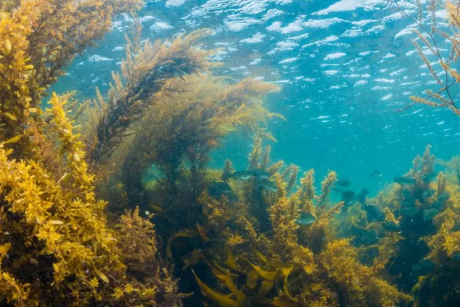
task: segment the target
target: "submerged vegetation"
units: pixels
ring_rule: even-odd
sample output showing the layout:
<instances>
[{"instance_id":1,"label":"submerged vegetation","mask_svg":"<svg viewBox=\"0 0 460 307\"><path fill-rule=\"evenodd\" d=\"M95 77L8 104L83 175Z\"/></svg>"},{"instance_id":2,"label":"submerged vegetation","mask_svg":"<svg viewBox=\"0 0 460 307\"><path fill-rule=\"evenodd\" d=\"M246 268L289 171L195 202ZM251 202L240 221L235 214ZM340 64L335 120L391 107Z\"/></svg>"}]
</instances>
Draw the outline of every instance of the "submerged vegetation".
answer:
<instances>
[{"instance_id":1,"label":"submerged vegetation","mask_svg":"<svg viewBox=\"0 0 460 307\"><path fill-rule=\"evenodd\" d=\"M107 95L96 91L94 99L84 102L75 101L73 93L63 95L45 94L75 57L108 31L115 13L136 11L142 3L136 0L76 1L68 0L1 1L0 15L0 305L5 306L183 306L183 301L206 306L238 307L259 305L284 307L297 306L456 306L460 304L460 158L441 162L444 172L435 171L436 160L428 147L423 155L415 158L411 170L388 186L374 199L367 198L368 191L363 189L359 195L340 189L351 184L330 170L317 192L314 169L301 174L298 166L271 161L271 149L263 143L276 140L267 127L271 118L284 119L282 115L270 112L265 103L266 96L280 90L277 86L250 78L235 82L213 74L213 68L220 65L209 60L213 51L198 45L200 40L213 32L206 29L177 37L171 42L140 42L140 25L135 22L127 38L126 55ZM237 170L228 159L221 170L209 168L210 155L231 132L254 139L246 168ZM458 8L447 4L452 24L458 28ZM447 101L439 105L457 111L455 102ZM333 192L342 194L342 201L333 201ZM445 63L444 67L455 79L454 70ZM49 103L46 111L39 108L42 100ZM453 50L456 60L458 47L454 36Z\"/></svg>"},{"instance_id":2,"label":"submerged vegetation","mask_svg":"<svg viewBox=\"0 0 460 307\"><path fill-rule=\"evenodd\" d=\"M460 81L460 76L455 68L455 64L460 56L460 46L458 41L460 28L460 1L451 1L431 0L425 9L421 0L416 1L418 13L416 17L409 16L402 8L398 0L390 0L390 2L395 4L398 8L400 13L414 22L414 30L418 38L411 40L418 54L427 69L439 87L439 91L425 90L426 96L422 97L416 96L409 97L414 102L402 110L404 110L417 103L424 104L431 107L437 107L449 109L457 115L460 115L460 110L458 104L455 99L456 86ZM445 6L449 23L449 32L444 31L438 26L437 15L440 6ZM439 43L445 40L451 45L451 49L447 51L438 47ZM442 67L439 72L435 66L438 64Z\"/></svg>"}]
</instances>

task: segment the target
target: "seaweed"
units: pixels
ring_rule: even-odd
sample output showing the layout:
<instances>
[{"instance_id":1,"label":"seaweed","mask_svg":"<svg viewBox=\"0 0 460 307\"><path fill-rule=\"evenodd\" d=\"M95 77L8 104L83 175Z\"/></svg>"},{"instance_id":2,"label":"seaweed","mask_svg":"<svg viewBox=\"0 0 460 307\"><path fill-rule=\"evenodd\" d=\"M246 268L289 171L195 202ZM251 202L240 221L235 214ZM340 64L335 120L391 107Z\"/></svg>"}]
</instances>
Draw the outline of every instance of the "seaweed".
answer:
<instances>
[{"instance_id":1,"label":"seaweed","mask_svg":"<svg viewBox=\"0 0 460 307\"><path fill-rule=\"evenodd\" d=\"M206 71L214 65L207 61L207 57L211 52L190 47L198 40L210 34L210 30L204 29L193 32L183 37L179 36L170 44L158 41L153 44L147 40L142 46L127 39L126 58L122 63L121 70L121 75L113 73L114 82L108 94L108 102L101 102L102 108L95 128L94 139L89 139L90 154L89 159L96 166L111 156L126 135L128 127L141 118L150 105L155 104L155 94L161 91L168 80L177 77ZM136 35L141 35L138 29ZM136 42L140 37L134 37Z\"/></svg>"},{"instance_id":2,"label":"seaweed","mask_svg":"<svg viewBox=\"0 0 460 307\"><path fill-rule=\"evenodd\" d=\"M215 287L202 280L205 271L200 267L201 274L195 271L195 278L205 301L209 301L219 306L251 306L255 305L294 306L398 306L399 302L412 300L410 296L402 293L379 276L380 271L372 266L363 265L359 259L358 249L351 245L349 239L336 239L333 222L343 203L330 203L329 195L337 176L331 171L322 182L321 193L316 194L314 186L314 171L306 172L301 181L302 185L291 193L286 190L296 173L293 166L283 169L278 166L270 178L276 183L277 191L265 191L255 198L253 191L258 189L256 182L249 180L238 181L231 178L227 181L238 196L237 200L231 201L225 196L215 200L205 192L199 200L203 205L204 222L202 227L206 235L206 249L201 250L198 262L203 262L214 278ZM249 157L248 169L256 169L262 165L269 169L270 165L259 140L256 141ZM302 214L308 212L316 218L310 225L299 225L295 222ZM231 163L227 162L223 172L231 172ZM268 220L264 222L263 218L262 209L268 213ZM262 205L253 203L262 200ZM198 231L193 231L195 239Z\"/></svg>"},{"instance_id":3,"label":"seaweed","mask_svg":"<svg viewBox=\"0 0 460 307\"><path fill-rule=\"evenodd\" d=\"M460 25L458 2L433 0L422 4L421 0L417 0L417 17L412 16L402 9L399 2L395 0L389 1L396 5L401 14L413 21L417 29L414 30L418 38L411 40L419 56L427 68L430 74L439 86L439 91L425 90L425 97L415 96L409 97L413 102L409 105L397 111L403 111L416 104L419 103L432 107L450 109L455 115L460 115L460 111L456 102L453 88L460 80L460 76L453 66L459 58L460 50L458 38ZM447 16L452 33L448 33L441 30L437 23L437 12L440 5L445 5ZM440 40L446 40L450 42L452 47L447 54L443 54L442 50L438 47ZM442 73L436 72L426 54L434 56L442 68Z\"/></svg>"},{"instance_id":4,"label":"seaweed","mask_svg":"<svg viewBox=\"0 0 460 307\"><path fill-rule=\"evenodd\" d=\"M251 79L246 79L234 84L225 84L223 79L207 75L195 75L170 79L154 97L154 103L145 110L144 118L131 128L137 132L125 143L126 150L119 152L115 159L121 162L112 177L115 182L121 182L125 188L131 206L138 205L148 211L154 205L163 209L156 217L164 220L158 225L177 223L177 229L193 227L200 218L200 206L196 201L209 183L210 172L206 169L210 153L219 146L222 139L231 132L238 130L249 134L267 136L263 123L270 118L279 115L271 113L264 107L262 98L270 92L278 90L276 86ZM157 176L149 181L149 190L144 182L146 171L153 168L157 171ZM183 219L183 212L189 215L189 219Z\"/></svg>"},{"instance_id":5,"label":"seaweed","mask_svg":"<svg viewBox=\"0 0 460 307\"><path fill-rule=\"evenodd\" d=\"M345 213L331 195L338 175L331 170L316 189L314 169L301 173L300 167L280 161L271 162L271 146L262 146L265 140L276 141L266 126L271 119L284 117L268 110L264 98L280 89L275 85L248 78L236 82L212 74L211 51L196 45L212 31L204 29L166 41L140 43L141 24L137 20L127 37L126 55L106 97L97 90L93 99L83 102L74 99L74 93L49 95L49 108L44 110L39 107L48 90L74 58L107 32L114 14L138 9L142 3L138 0L76 1L39 0L0 2L0 304L6 306L182 306L188 289L202 291L193 298L219 306L398 306L414 299L413 306L458 306L460 252L458 160L442 163L447 170L435 173L436 160L428 147L422 156L417 156L403 183L395 183L367 202L382 212L381 219L373 222L363 207L354 205ZM449 95L451 79L458 82L458 74L450 66L458 57L457 37L441 33L436 27L434 13L438 1L431 1L432 29L422 29L451 40L453 44L451 61L443 61L430 35L417 32L420 41L439 58L448 79L443 82L428 64L437 82L444 87L440 93L427 93L441 102L436 105L457 111L455 103L440 94ZM211 154L234 131L255 139L246 167L238 171L228 159L222 170L210 169ZM458 9L448 2L447 9L453 28L458 29ZM416 24L422 25L423 15L421 10ZM414 42L424 61L421 44ZM191 277L180 282L178 276Z\"/></svg>"},{"instance_id":6,"label":"seaweed","mask_svg":"<svg viewBox=\"0 0 460 307\"><path fill-rule=\"evenodd\" d=\"M66 118L63 107L67 101L67 96L53 95L49 112L53 119L49 124L57 131L60 149L67 176L57 180L52 179L47 170L34 161L16 161L8 158L13 150L7 150L1 145L0 152L1 158L0 167L1 225L0 239L2 243L2 255L8 255L2 259L1 299L20 305L67 305L84 306L93 301L102 301L117 307L120 298L116 289L124 288L130 301L151 302L164 290L159 287L168 288L169 294L157 300L158 304L166 306L178 306L182 296L175 293L174 286L175 282L155 259L156 249L145 244L153 239L152 225L138 217L138 210L132 215L122 217L118 241L122 243L120 250L112 229L107 226L104 210L106 203L96 199L94 191L94 177L88 173L83 144L73 132L73 128ZM141 259L148 263L134 271L145 274L144 280L136 278L132 271L136 259ZM141 250L128 248L136 242L134 238L143 241ZM126 265L131 268L128 272ZM131 245L126 244L128 239Z\"/></svg>"},{"instance_id":7,"label":"seaweed","mask_svg":"<svg viewBox=\"0 0 460 307\"><path fill-rule=\"evenodd\" d=\"M10 140L7 146L16 149L12 154L25 156L33 153L28 129L36 120L40 121L40 102L47 89L63 74L63 69L70 64L76 55L84 51L87 47L92 45L109 30L113 14L138 9L142 1L138 0L81 1L77 3L71 0L35 0L26 2L10 1L1 8L0 35L2 43L0 47L0 95L2 102L0 106L0 138L5 141Z\"/></svg>"},{"instance_id":8,"label":"seaweed","mask_svg":"<svg viewBox=\"0 0 460 307\"><path fill-rule=\"evenodd\" d=\"M92 44L108 30L113 13L139 8L139 1L48 1L2 1L0 16L0 35L2 39L0 54L1 105L0 156L0 303L6 306L85 306L98 304L116 306L138 305L163 306L181 306L181 299L187 296L177 293L177 281L170 276L170 267L160 260L155 244L153 225L139 217L138 211L124 216L119 224L117 233L108 225L105 209L107 203L95 195L95 176L88 165L86 147L72 120L67 116L68 104L74 104L71 94L60 96L53 93L49 102L50 108L44 112L38 107L44 93L76 55ZM131 248L136 242L133 237L150 243L142 242L142 249ZM144 261L141 267L134 265L141 257Z\"/></svg>"},{"instance_id":9,"label":"seaweed","mask_svg":"<svg viewBox=\"0 0 460 307\"><path fill-rule=\"evenodd\" d=\"M424 154L413 159L413 168L404 176L411 179L411 184L394 183L370 202L383 210L386 219L376 225L380 238L378 242L362 243L361 250L368 254L363 258L369 258L374 268L390 278L403 291L410 292L415 298L413 306L451 306L458 303L459 298L454 289L458 282L455 273L458 269L457 255L458 249L457 217L459 194L458 179L454 176L447 176L441 171L436 176L435 167L436 160L430 151L431 146L427 146ZM361 230L354 233L356 239L366 235L366 231L373 223L367 224L364 219ZM451 167L455 170L456 163L441 163ZM437 282L443 280L443 286L439 288ZM342 230L341 236L346 236L347 232Z\"/></svg>"}]
</instances>

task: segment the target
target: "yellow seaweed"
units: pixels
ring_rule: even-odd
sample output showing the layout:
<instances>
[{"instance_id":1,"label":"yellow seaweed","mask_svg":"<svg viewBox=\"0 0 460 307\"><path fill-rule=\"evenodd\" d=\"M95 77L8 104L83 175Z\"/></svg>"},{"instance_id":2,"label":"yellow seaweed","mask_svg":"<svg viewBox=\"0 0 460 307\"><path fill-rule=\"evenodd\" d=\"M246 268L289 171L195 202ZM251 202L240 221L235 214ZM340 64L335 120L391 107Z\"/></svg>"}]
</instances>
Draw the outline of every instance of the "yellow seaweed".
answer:
<instances>
[{"instance_id":1,"label":"yellow seaweed","mask_svg":"<svg viewBox=\"0 0 460 307\"><path fill-rule=\"evenodd\" d=\"M280 272L279 270L273 271L268 271L264 270L260 267L249 262L249 263L260 276L266 280L277 280L275 279L279 278L281 270Z\"/></svg>"},{"instance_id":2,"label":"yellow seaweed","mask_svg":"<svg viewBox=\"0 0 460 307\"><path fill-rule=\"evenodd\" d=\"M213 242L227 242L236 233L246 239L236 249L222 251L217 243L216 249L211 249L215 257L230 268L225 268L213 259L213 267L218 268L230 277L229 269L236 267L236 258L243 259L245 263L238 263L239 274L244 274L246 278L245 288L253 291L247 292L235 287L236 283L225 285L231 292L242 291L250 304L269 304L275 306L338 306L339 302L345 306L375 306L396 307L399 302L411 299L380 277L377 269L363 265L360 261L357 248L350 245L349 241L336 239L334 231L336 215L343 203L331 203L330 194L337 175L331 171L322 182L321 194L316 195L313 182L313 171L307 172L298 191L287 193L286 189L296 169L289 165L286 170L278 165L271 177L276 183L279 192L266 195L264 206L268 207L266 216L260 211L248 210L249 214L242 216L241 212L227 205L226 200L210 200L204 195L203 200L212 210L204 210L208 229L217 229L212 233L217 237ZM242 207L256 206L259 200L253 197L254 193L251 183L238 185L229 181L242 200ZM267 169L271 167L260 143L256 142L249 157L250 167L260 167L262 158ZM311 226L299 228L294 222L300 212L309 212L317 218ZM264 218L268 218L270 227L266 231L256 230ZM235 229L222 227L229 217L236 222ZM383 264L388 255L382 251L382 257L379 261ZM220 276L221 281L229 277ZM253 262L254 258L263 264ZM250 267L245 266L247 262Z\"/></svg>"},{"instance_id":3,"label":"yellow seaweed","mask_svg":"<svg viewBox=\"0 0 460 307\"><path fill-rule=\"evenodd\" d=\"M229 273L230 271L230 269L226 268L221 265L216 261L214 260L210 266L211 267L215 267L221 271L222 272Z\"/></svg>"},{"instance_id":4,"label":"yellow seaweed","mask_svg":"<svg viewBox=\"0 0 460 307\"><path fill-rule=\"evenodd\" d=\"M253 248L252 250L255 255L266 264L269 264L268 259L261 253L255 249Z\"/></svg>"},{"instance_id":5,"label":"yellow seaweed","mask_svg":"<svg viewBox=\"0 0 460 307\"><path fill-rule=\"evenodd\" d=\"M238 269L235 262L232 250L231 249L227 249L227 257L226 264L231 268L238 271Z\"/></svg>"},{"instance_id":6,"label":"yellow seaweed","mask_svg":"<svg viewBox=\"0 0 460 307\"><path fill-rule=\"evenodd\" d=\"M19 135L15 136L3 142L3 144L13 144L19 142L23 136L22 135Z\"/></svg>"},{"instance_id":7,"label":"yellow seaweed","mask_svg":"<svg viewBox=\"0 0 460 307\"><path fill-rule=\"evenodd\" d=\"M7 244L0 245L0 260L4 258L10 249L11 247L11 243L5 243Z\"/></svg>"},{"instance_id":8,"label":"yellow seaweed","mask_svg":"<svg viewBox=\"0 0 460 307\"><path fill-rule=\"evenodd\" d=\"M288 278L290 273L291 273L294 268L292 265L291 267L285 268L282 269L282 270L284 277L283 289L285 294L290 298L292 298L292 296L289 291L289 285Z\"/></svg>"},{"instance_id":9,"label":"yellow seaweed","mask_svg":"<svg viewBox=\"0 0 460 307\"><path fill-rule=\"evenodd\" d=\"M216 270L213 270L213 274L220 280L224 282L226 286L236 297L238 302L243 302L247 300L246 296L243 292L239 290L234 282L234 277L228 275L224 273L221 273Z\"/></svg>"},{"instance_id":10,"label":"yellow seaweed","mask_svg":"<svg viewBox=\"0 0 460 307\"><path fill-rule=\"evenodd\" d=\"M223 307L238 307L242 305L238 302L234 300L223 294L213 290L201 281L196 274L192 268L192 271L199 286L203 295L207 297L218 304Z\"/></svg>"},{"instance_id":11,"label":"yellow seaweed","mask_svg":"<svg viewBox=\"0 0 460 307\"><path fill-rule=\"evenodd\" d=\"M95 268L94 269L95 273L97 274L99 278L100 278L107 284L109 284L109 280L107 276L99 270Z\"/></svg>"},{"instance_id":12,"label":"yellow seaweed","mask_svg":"<svg viewBox=\"0 0 460 307\"><path fill-rule=\"evenodd\" d=\"M261 284L259 289L258 290L255 295L255 297L265 297L268 292L272 289L275 283L275 281L274 280L264 279Z\"/></svg>"},{"instance_id":13,"label":"yellow seaweed","mask_svg":"<svg viewBox=\"0 0 460 307\"><path fill-rule=\"evenodd\" d=\"M256 286L260 276L255 270L251 270L247 275L246 286L247 287L250 289L254 289Z\"/></svg>"},{"instance_id":14,"label":"yellow seaweed","mask_svg":"<svg viewBox=\"0 0 460 307\"><path fill-rule=\"evenodd\" d=\"M206 231L205 227L203 227L198 223L197 222L196 227L197 231L200 237L205 241L209 241L209 240L206 236Z\"/></svg>"},{"instance_id":15,"label":"yellow seaweed","mask_svg":"<svg viewBox=\"0 0 460 307\"><path fill-rule=\"evenodd\" d=\"M168 258L172 258L172 254L171 247L172 242L177 238L183 237L187 238L191 238L196 237L199 235L194 229L185 229L175 234L169 238L168 243L166 249L166 251Z\"/></svg>"}]
</instances>

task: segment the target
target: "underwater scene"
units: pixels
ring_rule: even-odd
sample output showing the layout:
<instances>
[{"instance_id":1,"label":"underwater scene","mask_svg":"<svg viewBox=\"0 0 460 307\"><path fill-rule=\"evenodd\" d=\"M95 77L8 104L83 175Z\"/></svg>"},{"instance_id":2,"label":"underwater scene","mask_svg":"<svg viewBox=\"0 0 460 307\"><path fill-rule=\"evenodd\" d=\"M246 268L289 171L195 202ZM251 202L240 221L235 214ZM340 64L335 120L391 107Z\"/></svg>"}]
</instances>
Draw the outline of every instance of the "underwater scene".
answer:
<instances>
[{"instance_id":1,"label":"underwater scene","mask_svg":"<svg viewBox=\"0 0 460 307\"><path fill-rule=\"evenodd\" d=\"M460 0L0 0L0 306L36 307L40 306L269 307L460 307L460 72Z\"/></svg>"}]
</instances>

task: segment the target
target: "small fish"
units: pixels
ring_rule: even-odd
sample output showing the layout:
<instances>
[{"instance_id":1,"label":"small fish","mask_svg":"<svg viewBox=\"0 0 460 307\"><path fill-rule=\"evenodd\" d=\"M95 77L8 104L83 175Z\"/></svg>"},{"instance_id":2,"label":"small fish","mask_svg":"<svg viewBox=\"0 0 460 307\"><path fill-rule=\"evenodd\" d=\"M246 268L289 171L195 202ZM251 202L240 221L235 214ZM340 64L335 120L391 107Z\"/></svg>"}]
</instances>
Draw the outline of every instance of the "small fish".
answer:
<instances>
[{"instance_id":1,"label":"small fish","mask_svg":"<svg viewBox=\"0 0 460 307\"><path fill-rule=\"evenodd\" d=\"M271 177L270 173L262 169L255 169L253 170L252 171L253 175L258 178L263 179L267 179Z\"/></svg>"},{"instance_id":2,"label":"small fish","mask_svg":"<svg viewBox=\"0 0 460 307\"><path fill-rule=\"evenodd\" d=\"M447 193L442 193L442 194L438 196L436 201L431 205L431 208L438 209L436 210L441 210L447 200L449 199L450 195Z\"/></svg>"},{"instance_id":3,"label":"small fish","mask_svg":"<svg viewBox=\"0 0 460 307\"><path fill-rule=\"evenodd\" d=\"M365 204L365 199L367 194L369 194L369 190L365 188L362 189L360 194L356 195L354 191L350 190L343 191L343 190L333 188L333 191L337 193L342 195L342 199L340 200L344 202L344 204L341 211L346 212L350 206L352 206L355 202L359 202L363 204Z\"/></svg>"},{"instance_id":4,"label":"small fish","mask_svg":"<svg viewBox=\"0 0 460 307\"><path fill-rule=\"evenodd\" d=\"M221 179L225 181L226 181L232 177L232 173L224 171L222 174Z\"/></svg>"},{"instance_id":5,"label":"small fish","mask_svg":"<svg viewBox=\"0 0 460 307\"><path fill-rule=\"evenodd\" d=\"M430 208L423 211L423 219L425 222L433 219L439 212L440 211L434 208Z\"/></svg>"},{"instance_id":6,"label":"small fish","mask_svg":"<svg viewBox=\"0 0 460 307\"><path fill-rule=\"evenodd\" d=\"M302 226L306 226L312 224L317 219L310 213L302 213L300 217L297 219L295 221L296 224Z\"/></svg>"},{"instance_id":7,"label":"small fish","mask_svg":"<svg viewBox=\"0 0 460 307\"><path fill-rule=\"evenodd\" d=\"M402 185L408 185L415 184L415 180L414 178L402 177L396 177L395 179L394 177L394 182L399 184Z\"/></svg>"},{"instance_id":8,"label":"small fish","mask_svg":"<svg viewBox=\"0 0 460 307\"><path fill-rule=\"evenodd\" d=\"M341 178L339 178L336 183L338 183L336 184L343 187L347 187L350 186L351 182L347 179Z\"/></svg>"},{"instance_id":9,"label":"small fish","mask_svg":"<svg viewBox=\"0 0 460 307\"><path fill-rule=\"evenodd\" d=\"M378 171L374 171L370 176L374 178L378 178L382 177L382 174Z\"/></svg>"},{"instance_id":10,"label":"small fish","mask_svg":"<svg viewBox=\"0 0 460 307\"><path fill-rule=\"evenodd\" d=\"M438 196L438 200L443 202L443 203L447 201L448 200L450 196L449 193L446 192L442 193L442 194Z\"/></svg>"},{"instance_id":11,"label":"small fish","mask_svg":"<svg viewBox=\"0 0 460 307\"><path fill-rule=\"evenodd\" d=\"M164 212L164 208L157 204L150 204L149 207L152 208L155 213L160 213Z\"/></svg>"},{"instance_id":12,"label":"small fish","mask_svg":"<svg viewBox=\"0 0 460 307\"><path fill-rule=\"evenodd\" d=\"M267 179L271 177L271 175L266 171L262 169L256 169L252 170L242 171L237 171L233 173L229 174L224 174L225 179L232 178L236 180L248 180L254 177L258 178L259 179Z\"/></svg>"},{"instance_id":13,"label":"small fish","mask_svg":"<svg viewBox=\"0 0 460 307\"><path fill-rule=\"evenodd\" d=\"M211 184L208 188L208 194L213 198L219 200L224 195L230 200L234 200L235 196L231 188L227 183L223 182L218 182Z\"/></svg>"},{"instance_id":14,"label":"small fish","mask_svg":"<svg viewBox=\"0 0 460 307\"><path fill-rule=\"evenodd\" d=\"M416 215L418 212L419 211L417 207L413 206L404 206L400 211L402 215L411 216Z\"/></svg>"},{"instance_id":15,"label":"small fish","mask_svg":"<svg viewBox=\"0 0 460 307\"><path fill-rule=\"evenodd\" d=\"M255 176L254 175L252 171L237 171L233 173L228 175L228 178L231 178L237 180L248 180Z\"/></svg>"},{"instance_id":16,"label":"small fish","mask_svg":"<svg viewBox=\"0 0 460 307\"><path fill-rule=\"evenodd\" d=\"M381 210L376 207L377 206L368 205L364 205L360 207L365 211L366 211L367 215L368 222L372 223L373 222L383 221L384 220L384 216Z\"/></svg>"},{"instance_id":17,"label":"small fish","mask_svg":"<svg viewBox=\"0 0 460 307\"><path fill-rule=\"evenodd\" d=\"M355 196L356 195L355 192L351 191L352 190L347 190L342 193L343 200L346 201L351 201Z\"/></svg>"},{"instance_id":18,"label":"small fish","mask_svg":"<svg viewBox=\"0 0 460 307\"><path fill-rule=\"evenodd\" d=\"M433 172L434 173L429 173L422 176L422 180L427 183L428 183L437 176L437 174Z\"/></svg>"},{"instance_id":19,"label":"small fish","mask_svg":"<svg viewBox=\"0 0 460 307\"><path fill-rule=\"evenodd\" d=\"M364 204L365 204L366 200L366 195L369 194L369 190L366 188L362 188L361 192L355 197L355 201L356 200L361 203Z\"/></svg>"},{"instance_id":20,"label":"small fish","mask_svg":"<svg viewBox=\"0 0 460 307\"><path fill-rule=\"evenodd\" d=\"M277 192L278 190L277 186L276 186L275 182L265 179L260 179L262 180L258 181L258 186L268 191L273 192Z\"/></svg>"},{"instance_id":21,"label":"small fish","mask_svg":"<svg viewBox=\"0 0 460 307\"><path fill-rule=\"evenodd\" d=\"M196 265L203 257L203 255L201 249L197 249L187 254L182 257L182 260L184 264L182 270L186 270L186 269Z\"/></svg>"},{"instance_id":22,"label":"small fish","mask_svg":"<svg viewBox=\"0 0 460 307\"><path fill-rule=\"evenodd\" d=\"M351 191L352 190L349 190L341 192L342 196L342 200L344 203L343 207L343 211L347 211L348 207L350 207L353 203L353 201L355 197L355 192Z\"/></svg>"}]
</instances>

